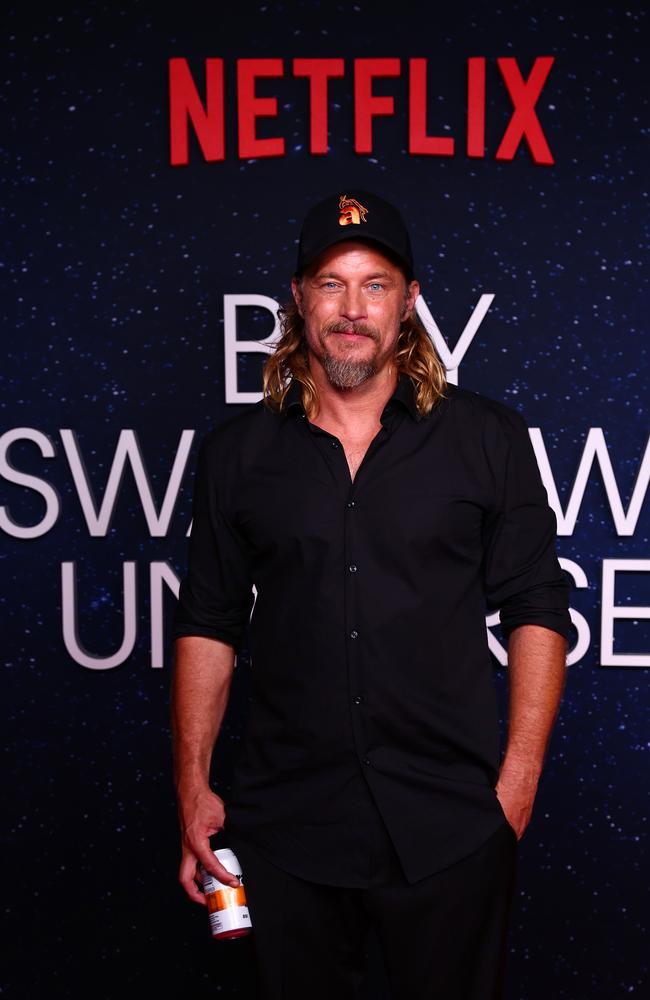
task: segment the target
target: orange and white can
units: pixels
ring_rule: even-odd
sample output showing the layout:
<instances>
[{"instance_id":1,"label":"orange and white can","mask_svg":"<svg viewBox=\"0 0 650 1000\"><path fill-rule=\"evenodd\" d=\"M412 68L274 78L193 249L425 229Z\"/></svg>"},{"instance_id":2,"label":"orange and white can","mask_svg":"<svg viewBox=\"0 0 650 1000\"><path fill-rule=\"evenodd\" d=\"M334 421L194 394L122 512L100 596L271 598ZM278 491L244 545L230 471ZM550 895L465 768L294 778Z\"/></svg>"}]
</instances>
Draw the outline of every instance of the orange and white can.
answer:
<instances>
[{"instance_id":1,"label":"orange and white can","mask_svg":"<svg viewBox=\"0 0 650 1000\"><path fill-rule=\"evenodd\" d=\"M213 852L222 865L239 878L240 886L232 887L223 883L200 866L200 875L208 909L212 937L219 940L236 938L249 934L252 929L250 916L247 905L241 867L233 851L227 847Z\"/></svg>"}]
</instances>

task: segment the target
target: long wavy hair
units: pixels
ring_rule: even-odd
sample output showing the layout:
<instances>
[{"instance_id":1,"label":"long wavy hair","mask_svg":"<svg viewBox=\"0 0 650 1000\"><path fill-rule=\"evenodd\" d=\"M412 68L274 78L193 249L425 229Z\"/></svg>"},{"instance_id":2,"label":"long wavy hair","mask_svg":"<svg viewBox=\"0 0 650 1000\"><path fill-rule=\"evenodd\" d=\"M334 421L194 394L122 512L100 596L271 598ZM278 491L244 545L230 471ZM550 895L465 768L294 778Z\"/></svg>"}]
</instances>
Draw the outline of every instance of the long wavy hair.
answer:
<instances>
[{"instance_id":1,"label":"long wavy hair","mask_svg":"<svg viewBox=\"0 0 650 1000\"><path fill-rule=\"evenodd\" d=\"M319 405L318 390L309 368L306 341L304 334L304 322L294 301L290 300L281 307L279 314L281 335L263 368L263 391L265 404L275 410L281 410L292 378L302 384L302 402L308 417L312 418L318 413ZM393 361L397 370L409 376L413 384L417 410L422 415L428 415L437 402L443 398L447 383L445 369L426 330L414 311L402 324Z\"/></svg>"}]
</instances>

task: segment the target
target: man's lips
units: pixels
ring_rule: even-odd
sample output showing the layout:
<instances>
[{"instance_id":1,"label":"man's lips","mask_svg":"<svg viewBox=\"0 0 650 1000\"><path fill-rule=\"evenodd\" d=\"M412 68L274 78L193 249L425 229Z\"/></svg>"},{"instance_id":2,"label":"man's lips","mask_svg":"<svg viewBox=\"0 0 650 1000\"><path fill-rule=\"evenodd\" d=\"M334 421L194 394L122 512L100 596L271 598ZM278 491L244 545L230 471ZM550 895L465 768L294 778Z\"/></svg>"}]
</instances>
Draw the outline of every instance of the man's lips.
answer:
<instances>
[{"instance_id":1,"label":"man's lips","mask_svg":"<svg viewBox=\"0 0 650 1000\"><path fill-rule=\"evenodd\" d=\"M375 339L370 333L362 330L357 330L352 327L347 328L335 328L327 332L330 334L335 334L342 337L350 339L364 338L365 339Z\"/></svg>"}]
</instances>

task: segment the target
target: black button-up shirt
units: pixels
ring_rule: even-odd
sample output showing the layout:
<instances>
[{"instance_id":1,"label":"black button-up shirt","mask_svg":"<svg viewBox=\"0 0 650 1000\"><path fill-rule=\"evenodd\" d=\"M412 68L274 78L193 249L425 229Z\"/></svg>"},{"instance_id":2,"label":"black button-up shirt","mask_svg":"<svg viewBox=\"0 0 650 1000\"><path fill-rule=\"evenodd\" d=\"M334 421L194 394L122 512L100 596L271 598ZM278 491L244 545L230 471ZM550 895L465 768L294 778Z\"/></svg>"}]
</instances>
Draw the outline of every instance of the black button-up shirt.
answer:
<instances>
[{"instance_id":1,"label":"black button-up shirt","mask_svg":"<svg viewBox=\"0 0 650 1000\"><path fill-rule=\"evenodd\" d=\"M274 864L305 878L339 885L364 886L368 875L364 848L370 791L410 881L416 881L459 860L481 845L505 819L494 790L499 766L498 714L485 623L485 612L499 608L503 630L534 623L569 636L568 586L555 554L556 521L548 503L524 420L514 409L453 385L426 418L417 414L411 381L403 374L381 415L381 425L352 482L342 443L305 417L299 383L292 384L282 414L259 403L211 432L201 445L196 478L188 576L182 581L173 634L213 637L240 648L255 598L249 633L254 697L232 798L227 804L227 827L254 842Z\"/></svg>"}]
</instances>

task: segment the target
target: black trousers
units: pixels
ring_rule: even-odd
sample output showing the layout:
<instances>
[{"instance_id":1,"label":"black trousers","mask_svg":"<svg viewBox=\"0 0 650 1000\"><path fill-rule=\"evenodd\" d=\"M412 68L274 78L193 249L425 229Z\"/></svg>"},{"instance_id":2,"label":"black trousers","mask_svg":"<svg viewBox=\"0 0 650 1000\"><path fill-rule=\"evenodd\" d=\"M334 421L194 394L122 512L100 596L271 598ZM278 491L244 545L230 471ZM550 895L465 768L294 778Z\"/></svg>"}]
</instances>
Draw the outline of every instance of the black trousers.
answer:
<instances>
[{"instance_id":1,"label":"black trousers","mask_svg":"<svg viewBox=\"0 0 650 1000\"><path fill-rule=\"evenodd\" d=\"M505 822L479 849L455 865L411 885L407 882L388 836L372 845L373 873L368 888L342 888L305 881L271 864L248 842L231 836L231 842L242 866L253 929L252 940L257 960L261 1000L354 1000L359 997L366 972L365 941L370 926L376 929L393 1000L498 1000L502 996L506 950L507 921L515 884L517 841L513 829Z\"/></svg>"}]
</instances>

